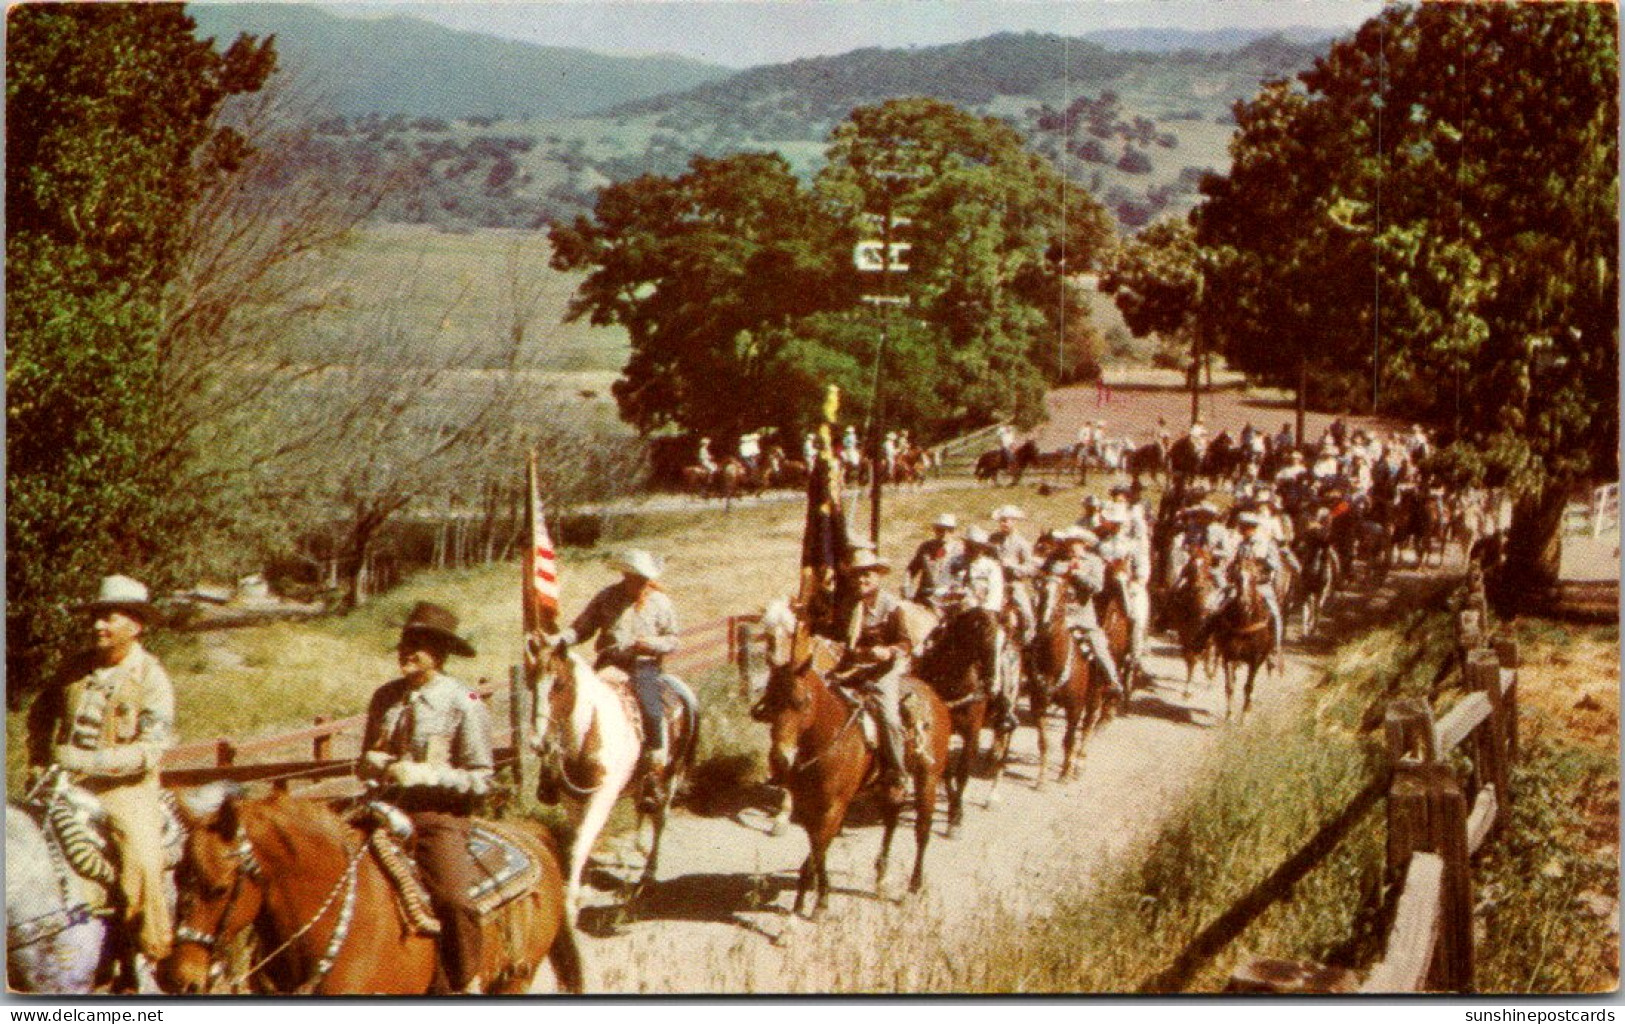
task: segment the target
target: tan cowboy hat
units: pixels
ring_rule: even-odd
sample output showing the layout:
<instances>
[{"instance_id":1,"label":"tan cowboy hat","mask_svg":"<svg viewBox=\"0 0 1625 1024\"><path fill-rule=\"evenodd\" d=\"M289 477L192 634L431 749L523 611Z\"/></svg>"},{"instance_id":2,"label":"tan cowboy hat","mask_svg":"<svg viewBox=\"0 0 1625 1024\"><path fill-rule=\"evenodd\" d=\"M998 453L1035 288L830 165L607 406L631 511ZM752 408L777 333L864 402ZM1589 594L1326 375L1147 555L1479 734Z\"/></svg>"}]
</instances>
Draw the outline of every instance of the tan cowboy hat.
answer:
<instances>
[{"instance_id":1,"label":"tan cowboy hat","mask_svg":"<svg viewBox=\"0 0 1625 1024\"><path fill-rule=\"evenodd\" d=\"M989 518L996 520L1009 519L1022 520L1026 518L1024 511L1020 508L1012 504L1006 504L994 510Z\"/></svg>"},{"instance_id":2,"label":"tan cowboy hat","mask_svg":"<svg viewBox=\"0 0 1625 1024\"><path fill-rule=\"evenodd\" d=\"M853 556L847 570L850 574L855 575L867 571L873 571L881 573L890 573L890 564L872 551L860 549Z\"/></svg>"},{"instance_id":3,"label":"tan cowboy hat","mask_svg":"<svg viewBox=\"0 0 1625 1024\"><path fill-rule=\"evenodd\" d=\"M149 590L144 584L132 578L121 575L113 575L102 578L97 598L78 606L78 610L94 614L109 610L120 611L148 625L158 617L157 608L151 604Z\"/></svg>"},{"instance_id":4,"label":"tan cowboy hat","mask_svg":"<svg viewBox=\"0 0 1625 1024\"><path fill-rule=\"evenodd\" d=\"M447 609L429 602L419 602L410 612L402 628L401 641L405 642L409 636L435 639L444 644L448 652L467 657L475 657L476 649L457 632L459 623L457 616Z\"/></svg>"},{"instance_id":5,"label":"tan cowboy hat","mask_svg":"<svg viewBox=\"0 0 1625 1024\"><path fill-rule=\"evenodd\" d=\"M956 516L951 513L943 513L937 517L933 523L934 527L952 530L957 530L958 526Z\"/></svg>"},{"instance_id":6,"label":"tan cowboy hat","mask_svg":"<svg viewBox=\"0 0 1625 1024\"><path fill-rule=\"evenodd\" d=\"M614 562L614 568L623 574L636 576L650 580L658 579L663 570L663 565L650 553L641 549L628 549Z\"/></svg>"}]
</instances>

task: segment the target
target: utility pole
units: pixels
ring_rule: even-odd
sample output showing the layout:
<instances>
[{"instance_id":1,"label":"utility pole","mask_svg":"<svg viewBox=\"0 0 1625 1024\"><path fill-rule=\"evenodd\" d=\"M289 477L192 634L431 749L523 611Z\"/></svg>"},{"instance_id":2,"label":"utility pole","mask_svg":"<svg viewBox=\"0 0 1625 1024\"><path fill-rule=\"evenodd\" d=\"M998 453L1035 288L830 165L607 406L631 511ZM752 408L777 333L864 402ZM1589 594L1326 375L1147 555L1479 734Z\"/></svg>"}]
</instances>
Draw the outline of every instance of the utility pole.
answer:
<instances>
[{"instance_id":1,"label":"utility pole","mask_svg":"<svg viewBox=\"0 0 1625 1024\"><path fill-rule=\"evenodd\" d=\"M889 306L907 303L907 297L889 294L892 274L908 272L906 258L911 244L894 240L895 229L910 224L908 219L893 216L893 182L915 176L904 172L882 171L875 175L885 184L883 213L878 217L881 239L859 241L854 252L854 264L860 272L878 272L881 276L879 294L865 294L862 301L880 307L880 330L875 361L867 438L871 469L871 505L870 540L879 551L882 493L881 467L883 460L883 366L889 334Z\"/></svg>"}]
</instances>

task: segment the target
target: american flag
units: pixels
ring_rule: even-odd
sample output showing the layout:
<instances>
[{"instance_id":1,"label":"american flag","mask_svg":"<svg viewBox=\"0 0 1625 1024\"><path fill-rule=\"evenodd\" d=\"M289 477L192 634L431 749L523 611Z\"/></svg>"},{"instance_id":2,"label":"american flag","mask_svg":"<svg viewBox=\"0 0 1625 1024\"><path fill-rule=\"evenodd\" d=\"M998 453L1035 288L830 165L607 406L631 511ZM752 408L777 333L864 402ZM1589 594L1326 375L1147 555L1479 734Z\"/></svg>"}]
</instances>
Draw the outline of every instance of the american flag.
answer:
<instances>
[{"instance_id":1,"label":"american flag","mask_svg":"<svg viewBox=\"0 0 1625 1024\"><path fill-rule=\"evenodd\" d=\"M560 608L556 553L545 523L538 488L536 458L533 451L527 461L527 536L529 540L523 567L523 627L527 636L556 632Z\"/></svg>"}]
</instances>

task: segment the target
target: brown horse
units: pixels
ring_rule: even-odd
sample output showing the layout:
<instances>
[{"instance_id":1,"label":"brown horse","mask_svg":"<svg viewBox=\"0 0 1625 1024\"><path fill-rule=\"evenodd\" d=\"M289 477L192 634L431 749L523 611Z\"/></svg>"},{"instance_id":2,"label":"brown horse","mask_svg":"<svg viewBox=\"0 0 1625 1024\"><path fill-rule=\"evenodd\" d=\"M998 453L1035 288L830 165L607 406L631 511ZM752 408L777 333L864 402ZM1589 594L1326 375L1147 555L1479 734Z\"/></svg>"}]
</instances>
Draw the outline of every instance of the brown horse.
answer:
<instances>
[{"instance_id":1,"label":"brown horse","mask_svg":"<svg viewBox=\"0 0 1625 1024\"><path fill-rule=\"evenodd\" d=\"M948 837L956 836L963 819L963 801L973 763L979 756L981 730L992 723L989 713L1001 639L1001 627L995 614L974 606L948 612L916 664L916 673L929 683L949 708L953 733L960 741L960 754L947 775ZM1008 752L1008 734L996 734L989 753L994 763L994 788L1002 776L1004 759Z\"/></svg>"},{"instance_id":2,"label":"brown horse","mask_svg":"<svg viewBox=\"0 0 1625 1024\"><path fill-rule=\"evenodd\" d=\"M1207 621L1217 609L1219 585L1212 571L1212 554L1204 545L1194 549L1170 595L1168 606L1169 620L1179 639L1180 651L1188 669L1183 696L1189 699L1193 686L1195 669L1198 663L1204 663L1205 677L1210 679L1214 672L1212 639Z\"/></svg>"},{"instance_id":3,"label":"brown horse","mask_svg":"<svg viewBox=\"0 0 1625 1024\"><path fill-rule=\"evenodd\" d=\"M1079 598L1065 577L1051 573L1044 581L1040 624L1034 650L1034 669L1029 680L1028 693L1039 745L1039 758L1033 788L1042 789L1048 761L1048 738L1044 716L1051 704L1062 708L1065 719L1059 782L1075 777L1083 742L1091 731L1108 720L1114 707L1107 695L1108 682L1096 659L1083 653L1067 622L1067 605ZM1101 607L1117 611L1111 622L1117 631L1107 630L1109 652L1118 666L1125 665L1131 641L1121 588L1110 587L1107 594L1094 597L1103 628L1109 623Z\"/></svg>"},{"instance_id":4,"label":"brown horse","mask_svg":"<svg viewBox=\"0 0 1625 1024\"><path fill-rule=\"evenodd\" d=\"M224 987L231 988L248 980L276 992L324 995L363 994L421 995L430 991L437 969L436 939L414 927L398 908L397 894L364 831L340 819L323 804L276 793L265 799L245 800L231 784L216 784L196 793L190 803L191 832L177 880L179 896L174 952L160 965L160 980L169 992L200 993L225 970L215 954L250 925L269 952ZM562 870L550 835L542 827L524 821L504 827L522 839L542 873L536 886L491 914L485 922L484 961L479 973L488 993L516 994L528 991L544 959L551 964L561 991L582 991L582 966L574 932L566 922Z\"/></svg>"},{"instance_id":5,"label":"brown horse","mask_svg":"<svg viewBox=\"0 0 1625 1024\"><path fill-rule=\"evenodd\" d=\"M1230 719L1235 672L1237 665L1246 665L1247 671L1241 717L1250 709L1252 692L1259 668L1275 651L1275 638L1267 605L1259 588L1259 582L1266 570L1257 560L1246 557L1236 567L1238 583L1235 596L1214 618L1210 625L1224 671L1226 705L1225 716Z\"/></svg>"},{"instance_id":6,"label":"brown horse","mask_svg":"<svg viewBox=\"0 0 1625 1024\"><path fill-rule=\"evenodd\" d=\"M809 888L816 889L815 920L827 909L829 892L826 858L829 846L842 829L850 804L864 786L878 777L878 755L865 741L858 708L836 694L816 666L816 651L795 656L782 628L769 632L769 677L764 695L752 710L752 717L770 725L769 763L773 778L790 792L792 820L808 832L810 851L800 873L793 913L801 913ZM908 676L901 701L905 733L905 769L913 778L916 855L909 891L917 891L924 885L924 860L930 838L937 790L947 766L950 727L948 709L925 682ZM876 891L882 891L892 843L904 801L896 791L879 794L885 833L876 863ZM769 612L763 624L781 617ZM830 641L816 640L814 646L828 645Z\"/></svg>"}]
</instances>

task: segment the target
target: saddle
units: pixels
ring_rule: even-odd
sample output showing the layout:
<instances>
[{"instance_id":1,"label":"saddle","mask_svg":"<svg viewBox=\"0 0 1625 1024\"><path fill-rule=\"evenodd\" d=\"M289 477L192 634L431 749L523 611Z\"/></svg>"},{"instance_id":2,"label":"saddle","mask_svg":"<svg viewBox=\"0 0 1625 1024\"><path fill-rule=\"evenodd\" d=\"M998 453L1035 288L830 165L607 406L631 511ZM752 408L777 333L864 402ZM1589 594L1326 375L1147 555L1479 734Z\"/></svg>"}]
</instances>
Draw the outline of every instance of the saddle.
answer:
<instances>
[{"instance_id":1,"label":"saddle","mask_svg":"<svg viewBox=\"0 0 1625 1024\"><path fill-rule=\"evenodd\" d=\"M471 827L469 835L469 854L482 877L470 887L468 895L482 921L536 886L542 877L542 865L550 855L538 837L507 825L481 819ZM379 864L392 883L403 914L418 934L437 935L442 931L421 872L408 846L411 838L409 822L404 833L399 825L406 817L394 808L375 802L368 807L373 814L386 820L389 826L370 829L368 842Z\"/></svg>"},{"instance_id":2,"label":"saddle","mask_svg":"<svg viewBox=\"0 0 1625 1024\"><path fill-rule=\"evenodd\" d=\"M79 877L104 889L111 889L117 878L116 856L109 831L106 812L101 802L93 793L73 783L65 772L53 767L42 779L26 807L40 824L55 858ZM175 793L160 789L159 798L163 812L162 841L165 854L165 868L171 870L178 864L184 852L185 828L181 820Z\"/></svg>"},{"instance_id":3,"label":"saddle","mask_svg":"<svg viewBox=\"0 0 1625 1024\"><path fill-rule=\"evenodd\" d=\"M640 744L645 742L642 713L635 686L630 675L621 669L606 665L597 670L600 678L616 695L628 720L632 723ZM672 687L662 679L658 682L663 711L663 717L667 738L671 736L675 726L681 722L686 705Z\"/></svg>"}]
</instances>

